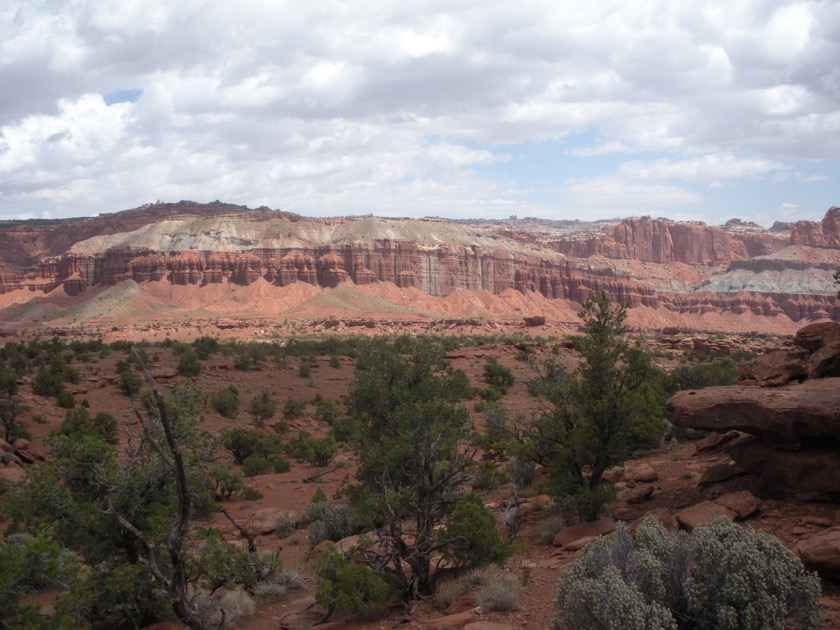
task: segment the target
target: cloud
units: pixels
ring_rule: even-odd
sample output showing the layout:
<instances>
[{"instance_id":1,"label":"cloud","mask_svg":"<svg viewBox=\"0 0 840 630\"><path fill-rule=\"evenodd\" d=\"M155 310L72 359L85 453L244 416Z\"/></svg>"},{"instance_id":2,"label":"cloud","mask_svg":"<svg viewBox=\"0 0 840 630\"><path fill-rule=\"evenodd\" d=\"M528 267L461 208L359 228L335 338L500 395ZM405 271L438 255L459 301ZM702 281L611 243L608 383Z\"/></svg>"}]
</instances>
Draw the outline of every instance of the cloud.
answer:
<instances>
[{"instance_id":1,"label":"cloud","mask_svg":"<svg viewBox=\"0 0 840 630\"><path fill-rule=\"evenodd\" d=\"M697 203L698 191L673 185L674 180L713 187L730 181L815 183L820 177L808 165L840 156L840 3L805 0L733 0L725 5L661 0L550 3L543 0L477 3L457 0L395 4L374 0L301 2L257 0L149 0L56 2L36 0L0 7L0 84L14 88L0 91L0 213L81 213L134 206L157 198L225 199L320 214L362 208L424 213L422 196L444 213L448 194L453 212L480 214L499 200L549 214L570 208L563 200L621 211L620 195L597 190L599 182L638 201L676 209ZM555 171L561 175L533 194L521 180L491 177L486 166L506 164L522 145L539 142L563 143L589 133L593 144L566 146Z\"/></svg>"}]
</instances>

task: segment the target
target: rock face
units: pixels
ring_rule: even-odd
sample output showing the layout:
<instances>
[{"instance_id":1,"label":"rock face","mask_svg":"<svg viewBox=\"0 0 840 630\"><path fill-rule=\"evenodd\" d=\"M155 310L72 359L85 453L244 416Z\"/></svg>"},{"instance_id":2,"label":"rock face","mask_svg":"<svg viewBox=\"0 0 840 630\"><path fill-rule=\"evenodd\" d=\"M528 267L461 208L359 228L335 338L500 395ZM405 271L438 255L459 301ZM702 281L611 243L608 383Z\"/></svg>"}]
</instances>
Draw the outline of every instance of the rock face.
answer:
<instances>
[{"instance_id":1,"label":"rock face","mask_svg":"<svg viewBox=\"0 0 840 630\"><path fill-rule=\"evenodd\" d=\"M675 425L725 433L734 430L749 434L753 439L733 439L726 448L737 466L760 477L773 487L788 491L830 494L840 493L840 355L840 323L819 323L802 328L795 338L803 350L798 353L774 353L741 367L740 384L679 392L666 403L670 419Z\"/></svg>"},{"instance_id":2,"label":"rock face","mask_svg":"<svg viewBox=\"0 0 840 630\"><path fill-rule=\"evenodd\" d=\"M828 211L822 222L798 221L791 226L791 244L808 246L820 248L840 248L840 207L833 206Z\"/></svg>"},{"instance_id":3,"label":"rock face","mask_svg":"<svg viewBox=\"0 0 840 630\"><path fill-rule=\"evenodd\" d=\"M174 285L203 285L226 282L244 287L262 279L279 287L301 282L330 289L348 282L361 285L387 281L401 288L414 288L434 296L446 296L456 289L481 290L497 295L510 290L539 293L547 298L580 302L603 289L630 307L662 308L688 316L719 312L800 319L838 317L831 277L835 262L840 268L840 208L832 208L821 224L800 222L791 227L790 235L734 220L722 228L641 217L605 224L532 220L464 223L433 219L412 220L369 217L311 219L263 208L254 210L222 203L156 204L94 218L45 221L0 222L0 293L24 289L41 295L60 287L72 297L94 288L131 280L138 283L168 282ZM683 285L667 279L690 269L689 275L705 282L676 291L662 291L662 282ZM798 247L823 248L813 262L803 261L800 251L781 256L794 242ZM766 273L778 280L767 284Z\"/></svg>"},{"instance_id":4,"label":"rock face","mask_svg":"<svg viewBox=\"0 0 840 630\"><path fill-rule=\"evenodd\" d=\"M583 240L558 241L555 245L558 250L568 255L580 257L599 255L617 259L630 259L655 263L681 263L693 265L706 265L719 264L772 253L787 244L769 233L764 234L729 232L721 228L708 226L700 223L678 223L643 217L626 219L616 226L604 237L593 237Z\"/></svg>"}]
</instances>

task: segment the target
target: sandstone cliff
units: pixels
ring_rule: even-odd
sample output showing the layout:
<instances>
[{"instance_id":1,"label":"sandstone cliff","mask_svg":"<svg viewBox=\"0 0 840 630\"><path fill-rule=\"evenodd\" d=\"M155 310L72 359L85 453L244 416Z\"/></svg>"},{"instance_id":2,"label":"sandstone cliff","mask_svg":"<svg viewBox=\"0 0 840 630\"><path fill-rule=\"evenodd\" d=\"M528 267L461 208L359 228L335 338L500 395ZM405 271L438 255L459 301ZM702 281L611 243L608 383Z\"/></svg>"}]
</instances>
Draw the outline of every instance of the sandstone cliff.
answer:
<instances>
[{"instance_id":1,"label":"sandstone cliff","mask_svg":"<svg viewBox=\"0 0 840 630\"><path fill-rule=\"evenodd\" d=\"M456 222L437 219L410 220L369 217L311 219L266 209L251 210L218 202L211 204L180 203L145 206L134 210L86 219L0 223L0 294L24 289L40 295L60 287L71 297L128 280L138 283L165 282L178 286L224 283L246 287L260 280L282 287L298 282L325 288L386 282L433 296L445 296L457 289L483 291L497 296L507 291L536 292L547 298L580 302L602 289L632 307L660 308L689 316L713 312L749 313L761 317L784 316L796 321L838 316L831 275L840 264L840 208L831 208L822 223L798 222L788 232L774 232L734 220L723 227L678 223L646 217L592 224L554 221ZM682 290L663 290L665 277L679 269L702 282Z\"/></svg>"}]
</instances>

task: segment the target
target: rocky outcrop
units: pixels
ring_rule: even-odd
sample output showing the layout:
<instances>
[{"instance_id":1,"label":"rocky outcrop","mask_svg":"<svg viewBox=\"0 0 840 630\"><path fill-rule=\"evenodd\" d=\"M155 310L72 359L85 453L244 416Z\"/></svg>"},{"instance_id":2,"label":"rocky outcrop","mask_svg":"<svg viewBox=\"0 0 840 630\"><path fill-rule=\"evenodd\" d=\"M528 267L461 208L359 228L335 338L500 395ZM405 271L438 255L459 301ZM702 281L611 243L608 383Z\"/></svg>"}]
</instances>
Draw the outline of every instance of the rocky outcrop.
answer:
<instances>
[{"instance_id":1,"label":"rocky outcrop","mask_svg":"<svg viewBox=\"0 0 840 630\"><path fill-rule=\"evenodd\" d=\"M679 392L668 401L667 408L671 422L678 426L725 433L735 430L749 435L729 442L727 450L737 466L760 477L772 487L788 491L830 494L840 493L840 360L840 323L819 323L802 328L795 337L802 351L776 352L742 366L738 385Z\"/></svg>"},{"instance_id":2,"label":"rocky outcrop","mask_svg":"<svg viewBox=\"0 0 840 630\"><path fill-rule=\"evenodd\" d=\"M831 207L821 222L801 221L794 223L791 227L790 243L794 245L802 245L819 248L827 248L836 249L840 248L840 207Z\"/></svg>"},{"instance_id":3,"label":"rocky outcrop","mask_svg":"<svg viewBox=\"0 0 840 630\"><path fill-rule=\"evenodd\" d=\"M683 263L693 265L705 265L722 264L751 257L769 254L779 250L788 243L769 233L731 233L723 229L699 223L679 223L643 217L625 219L605 235L594 236L587 239L555 241L553 245L556 250L570 256L583 257L598 255L616 259L629 259L655 263Z\"/></svg>"}]
</instances>

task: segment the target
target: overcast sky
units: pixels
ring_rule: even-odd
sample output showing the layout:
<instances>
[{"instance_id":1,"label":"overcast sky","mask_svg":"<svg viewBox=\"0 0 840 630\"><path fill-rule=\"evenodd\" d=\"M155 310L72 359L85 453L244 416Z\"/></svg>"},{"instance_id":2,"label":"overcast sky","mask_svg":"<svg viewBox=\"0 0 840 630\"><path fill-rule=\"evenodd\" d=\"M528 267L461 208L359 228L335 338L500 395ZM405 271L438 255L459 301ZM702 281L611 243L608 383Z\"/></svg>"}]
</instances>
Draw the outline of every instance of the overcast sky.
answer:
<instances>
[{"instance_id":1,"label":"overcast sky","mask_svg":"<svg viewBox=\"0 0 840 630\"><path fill-rule=\"evenodd\" d=\"M225 201L320 216L371 213L387 216L601 218L647 215L721 223L734 216L768 225L777 220L820 219L831 205L840 205L840 5L839 1L541 0L393 0L0 0L0 218L81 216L126 209L157 200Z\"/></svg>"}]
</instances>

